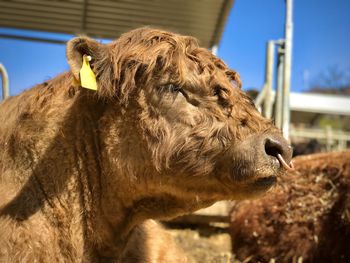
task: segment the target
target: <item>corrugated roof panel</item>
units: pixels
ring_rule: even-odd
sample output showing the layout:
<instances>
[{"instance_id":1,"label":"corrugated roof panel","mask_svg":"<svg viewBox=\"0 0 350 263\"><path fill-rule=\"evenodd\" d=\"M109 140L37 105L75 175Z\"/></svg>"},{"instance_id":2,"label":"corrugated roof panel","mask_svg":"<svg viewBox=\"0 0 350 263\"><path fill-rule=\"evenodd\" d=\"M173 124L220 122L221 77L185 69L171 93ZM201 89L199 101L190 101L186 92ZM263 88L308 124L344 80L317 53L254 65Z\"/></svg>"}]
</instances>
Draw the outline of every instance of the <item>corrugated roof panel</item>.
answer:
<instances>
[{"instance_id":1,"label":"corrugated roof panel","mask_svg":"<svg viewBox=\"0 0 350 263\"><path fill-rule=\"evenodd\" d=\"M32 2L29 4L25 4L24 5L22 1L15 1L17 2L11 1L0 1L0 7L4 10L23 10L34 11L52 13L58 13L62 14L63 13L69 15L73 15L77 16L81 15L81 4L77 5L76 4L67 6L69 8L67 8L63 10L62 8L57 8L57 6L48 6L43 4L37 2ZM61 4L59 7L65 6Z\"/></svg>"},{"instance_id":2,"label":"corrugated roof panel","mask_svg":"<svg viewBox=\"0 0 350 263\"><path fill-rule=\"evenodd\" d=\"M0 1L0 25L4 26L45 31L50 31L64 33L71 33L73 34L81 30L81 21L82 11L80 10L83 4L70 1L61 2L41 1L20 1Z\"/></svg>"},{"instance_id":3,"label":"corrugated roof panel","mask_svg":"<svg viewBox=\"0 0 350 263\"><path fill-rule=\"evenodd\" d=\"M111 10L106 7L102 7L97 5L92 5L88 7L87 16L98 18L105 18L107 19L127 21L130 22L130 16L133 16L132 21L139 23L145 24L150 23L159 23L167 25L178 25L184 27L191 25L195 28L200 28L205 29L213 24L217 20L209 17L205 19L195 18L178 14L176 18L168 16L160 12L156 14L151 14L140 11L133 10L130 12L124 9L118 9L118 11Z\"/></svg>"},{"instance_id":4,"label":"corrugated roof panel","mask_svg":"<svg viewBox=\"0 0 350 263\"><path fill-rule=\"evenodd\" d=\"M158 0L80 0L56 1L41 0L37 1L14 0L10 1L0 1L0 26L74 34L82 33L103 38L116 38L122 33L134 28L147 25L162 28L180 33L197 37L204 46L209 47L218 42L220 37L223 26L223 22L226 18L228 11L232 7L233 0Z\"/></svg>"}]
</instances>

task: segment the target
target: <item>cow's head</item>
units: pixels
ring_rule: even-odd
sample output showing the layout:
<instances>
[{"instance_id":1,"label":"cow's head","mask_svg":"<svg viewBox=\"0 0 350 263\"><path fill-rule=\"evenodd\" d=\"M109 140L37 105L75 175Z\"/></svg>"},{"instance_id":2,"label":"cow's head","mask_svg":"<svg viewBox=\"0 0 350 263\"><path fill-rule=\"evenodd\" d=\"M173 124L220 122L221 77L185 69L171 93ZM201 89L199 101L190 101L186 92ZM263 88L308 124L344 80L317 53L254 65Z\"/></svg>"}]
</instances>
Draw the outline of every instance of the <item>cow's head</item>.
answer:
<instances>
[{"instance_id":1,"label":"cow's head","mask_svg":"<svg viewBox=\"0 0 350 263\"><path fill-rule=\"evenodd\" d=\"M142 184L144 191L153 195L162 194L196 201L205 200L211 202L223 199L245 198L264 192L274 185L278 176L285 171L284 161L290 163L292 150L271 121L262 117L251 100L241 89L241 82L237 73L229 68L208 50L199 47L193 38L153 29L141 28L125 34L115 41L105 45L84 37L75 38L68 43L67 54L73 75L78 79L83 54L92 56L91 66L96 75L98 86L97 97L109 105L101 121L101 136L106 154L103 161L109 164L109 177L115 174L128 180L129 184Z\"/></svg>"}]
</instances>

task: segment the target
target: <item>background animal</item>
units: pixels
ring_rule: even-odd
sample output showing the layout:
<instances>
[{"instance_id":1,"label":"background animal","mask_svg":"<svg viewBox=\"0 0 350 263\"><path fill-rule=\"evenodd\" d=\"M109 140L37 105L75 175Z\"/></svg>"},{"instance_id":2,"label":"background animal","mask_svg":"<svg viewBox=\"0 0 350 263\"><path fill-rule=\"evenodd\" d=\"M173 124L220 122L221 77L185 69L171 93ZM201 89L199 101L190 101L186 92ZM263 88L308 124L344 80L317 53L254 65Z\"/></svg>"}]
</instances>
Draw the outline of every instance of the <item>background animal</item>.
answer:
<instances>
[{"instance_id":1,"label":"background animal","mask_svg":"<svg viewBox=\"0 0 350 263\"><path fill-rule=\"evenodd\" d=\"M269 262L272 258L277 262L350 262L350 256L349 244L350 240L350 151L342 152L324 153L298 157L294 160L296 171L282 177L279 185L269 195L256 200L247 200L237 203L233 209L231 217L232 238L233 242L233 251L240 260L248 262Z\"/></svg>"},{"instance_id":2,"label":"background animal","mask_svg":"<svg viewBox=\"0 0 350 263\"><path fill-rule=\"evenodd\" d=\"M155 29L141 28L124 34L117 40L105 45L85 37L73 38L67 45L67 57L70 67L69 71L6 100L0 106L0 147L2 151L0 160L0 259L7 262L39 261L44 262L138 262L185 262L185 257L172 247L168 237L157 224L149 219L168 219L208 206L219 200L251 197L266 192L284 170L277 157L289 163L292 154L291 149L271 122L263 118L255 108L252 102L240 89L241 84L238 74L207 50L199 47L195 39ZM79 75L84 55L91 56L90 65L97 81L97 91L81 88Z\"/></svg>"}]
</instances>

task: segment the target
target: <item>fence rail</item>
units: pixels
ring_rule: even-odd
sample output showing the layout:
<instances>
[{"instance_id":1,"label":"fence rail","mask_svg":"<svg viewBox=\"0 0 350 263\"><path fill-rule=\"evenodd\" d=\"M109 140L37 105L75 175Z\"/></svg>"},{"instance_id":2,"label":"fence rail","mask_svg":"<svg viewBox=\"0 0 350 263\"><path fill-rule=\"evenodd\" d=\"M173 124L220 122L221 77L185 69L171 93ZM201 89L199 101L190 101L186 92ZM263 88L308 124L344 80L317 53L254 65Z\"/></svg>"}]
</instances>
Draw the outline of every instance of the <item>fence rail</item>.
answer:
<instances>
[{"instance_id":1,"label":"fence rail","mask_svg":"<svg viewBox=\"0 0 350 263\"><path fill-rule=\"evenodd\" d=\"M290 136L292 140L298 138L316 139L325 141L324 142L327 150L343 150L347 148L347 144L350 143L350 132L346 132L338 130L334 130L329 127L324 128L326 129L304 128L292 128L290 132Z\"/></svg>"}]
</instances>

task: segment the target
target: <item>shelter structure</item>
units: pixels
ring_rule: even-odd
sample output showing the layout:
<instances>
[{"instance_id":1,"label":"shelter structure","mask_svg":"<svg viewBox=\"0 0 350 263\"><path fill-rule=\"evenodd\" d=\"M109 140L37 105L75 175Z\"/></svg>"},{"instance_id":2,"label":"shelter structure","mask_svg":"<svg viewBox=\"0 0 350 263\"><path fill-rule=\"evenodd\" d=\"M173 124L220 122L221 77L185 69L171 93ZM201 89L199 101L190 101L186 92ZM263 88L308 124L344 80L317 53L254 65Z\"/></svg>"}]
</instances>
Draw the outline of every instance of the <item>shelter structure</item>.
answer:
<instances>
[{"instance_id":1,"label":"shelter structure","mask_svg":"<svg viewBox=\"0 0 350 263\"><path fill-rule=\"evenodd\" d=\"M84 34L93 37L107 39L115 39L122 33L141 26L151 26L168 30L182 34L194 36L199 39L201 46L209 48L215 47L219 43L228 14L235 0L166 0L154 0L150 1L138 0L71 0L61 1L39 0L35 1L19 0L11 0L9 1L0 1L0 27L22 29L70 34ZM51 38L42 38L11 34L0 34L4 38L13 38L52 42L57 43L64 43L64 40Z\"/></svg>"}]
</instances>

